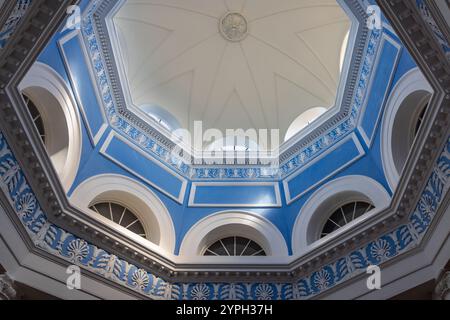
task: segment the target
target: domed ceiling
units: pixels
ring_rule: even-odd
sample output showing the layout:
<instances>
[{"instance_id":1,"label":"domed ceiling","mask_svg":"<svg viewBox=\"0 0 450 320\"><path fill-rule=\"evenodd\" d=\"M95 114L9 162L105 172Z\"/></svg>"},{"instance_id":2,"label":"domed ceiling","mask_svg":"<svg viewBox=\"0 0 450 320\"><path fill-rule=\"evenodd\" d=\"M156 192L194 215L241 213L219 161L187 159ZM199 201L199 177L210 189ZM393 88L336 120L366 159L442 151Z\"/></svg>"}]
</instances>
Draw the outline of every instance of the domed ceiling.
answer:
<instances>
[{"instance_id":1,"label":"domed ceiling","mask_svg":"<svg viewBox=\"0 0 450 320\"><path fill-rule=\"evenodd\" d=\"M127 102L143 111L151 109L165 111L162 121L179 124L182 128L193 130L194 121L203 121L203 129L216 128L225 133L225 129L279 129L282 140L292 123L302 114L312 108L323 107L328 109L334 106L341 76L342 64L351 23L341 6L333 0L129 0L118 9L113 19L114 46ZM169 113L174 119L164 119Z\"/></svg>"}]
</instances>

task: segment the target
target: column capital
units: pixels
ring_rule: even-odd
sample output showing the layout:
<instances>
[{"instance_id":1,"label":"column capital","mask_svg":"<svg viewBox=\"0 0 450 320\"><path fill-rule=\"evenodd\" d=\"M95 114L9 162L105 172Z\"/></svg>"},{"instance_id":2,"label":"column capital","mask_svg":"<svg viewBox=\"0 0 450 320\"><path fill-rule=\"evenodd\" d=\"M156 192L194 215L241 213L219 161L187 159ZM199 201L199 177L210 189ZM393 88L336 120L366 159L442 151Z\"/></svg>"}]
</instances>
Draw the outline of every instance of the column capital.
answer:
<instances>
[{"instance_id":1,"label":"column capital","mask_svg":"<svg viewBox=\"0 0 450 320\"><path fill-rule=\"evenodd\" d=\"M14 288L14 282L9 276L5 274L1 274L0 277L0 300L13 300L16 296L16 291Z\"/></svg>"}]
</instances>

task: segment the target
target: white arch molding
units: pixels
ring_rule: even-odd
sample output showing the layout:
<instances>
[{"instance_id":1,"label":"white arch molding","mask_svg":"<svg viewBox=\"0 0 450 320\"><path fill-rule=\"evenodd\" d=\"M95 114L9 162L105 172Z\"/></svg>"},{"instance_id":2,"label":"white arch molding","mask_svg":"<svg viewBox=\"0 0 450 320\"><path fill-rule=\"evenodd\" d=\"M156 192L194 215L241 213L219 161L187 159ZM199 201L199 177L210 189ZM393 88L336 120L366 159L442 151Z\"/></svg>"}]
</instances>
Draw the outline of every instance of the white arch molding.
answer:
<instances>
[{"instance_id":1,"label":"white arch molding","mask_svg":"<svg viewBox=\"0 0 450 320\"><path fill-rule=\"evenodd\" d=\"M70 197L70 203L83 211L88 213L105 224L116 229L127 236L140 243L148 246L152 249L158 252L173 254L175 248L176 236L175 229L170 214L165 206L159 198L148 188L140 183L128 177L115 174L106 174L92 177L79 185ZM147 236L147 240L118 225L89 209L93 202L101 202L104 201L109 201L118 203L128 208L135 214L142 224L145 230Z\"/></svg>"},{"instance_id":2,"label":"white arch molding","mask_svg":"<svg viewBox=\"0 0 450 320\"><path fill-rule=\"evenodd\" d=\"M414 68L406 73L398 82L392 91L387 101L382 123L381 134L381 152L383 168L388 183L392 191L395 191L399 181L401 172L414 140L414 131L416 123L420 113L425 105L429 100L433 92L431 87L421 72L418 68Z\"/></svg>"},{"instance_id":3,"label":"white arch molding","mask_svg":"<svg viewBox=\"0 0 450 320\"><path fill-rule=\"evenodd\" d=\"M186 234L181 245L179 255L181 257L188 258L201 256L207 246L221 239L232 236L240 236L254 241L260 245L270 257L288 257L288 249L285 240L283 236L276 226L266 219L254 213L247 211L222 211L209 216L196 223ZM204 259L212 260L216 259L216 257L204 257ZM265 257L251 257L254 259L265 259Z\"/></svg>"},{"instance_id":4,"label":"white arch molding","mask_svg":"<svg viewBox=\"0 0 450 320\"><path fill-rule=\"evenodd\" d=\"M300 132L305 128L322 116L328 109L324 107L312 107L304 112L300 115L292 122L287 131L285 136L284 141L287 141L296 135Z\"/></svg>"},{"instance_id":5,"label":"white arch molding","mask_svg":"<svg viewBox=\"0 0 450 320\"><path fill-rule=\"evenodd\" d=\"M383 210L389 206L391 199L390 195L381 184L369 177L353 175L339 178L332 181L324 185L313 194L302 207L294 225L292 236L292 247L294 256L299 256L324 243L355 226L369 217ZM367 214L351 222L325 238L320 239L321 230L329 217L333 212L341 206L353 201L365 201L371 203L375 208Z\"/></svg>"},{"instance_id":6,"label":"white arch molding","mask_svg":"<svg viewBox=\"0 0 450 320\"><path fill-rule=\"evenodd\" d=\"M46 139L45 146L55 169L65 190L69 190L76 176L80 162L82 145L81 122L79 113L71 90L57 72L47 65L39 62L36 62L21 82L18 88L21 92L28 96L36 106L42 117L46 134Z\"/></svg>"}]
</instances>

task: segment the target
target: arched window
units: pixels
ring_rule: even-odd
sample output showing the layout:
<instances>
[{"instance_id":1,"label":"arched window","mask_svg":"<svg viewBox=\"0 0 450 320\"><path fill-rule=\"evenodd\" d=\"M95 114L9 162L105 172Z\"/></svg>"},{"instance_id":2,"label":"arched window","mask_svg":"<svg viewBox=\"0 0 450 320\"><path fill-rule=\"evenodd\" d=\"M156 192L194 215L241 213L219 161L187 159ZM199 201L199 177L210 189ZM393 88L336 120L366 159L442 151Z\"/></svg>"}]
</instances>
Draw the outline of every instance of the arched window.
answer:
<instances>
[{"instance_id":1,"label":"arched window","mask_svg":"<svg viewBox=\"0 0 450 320\"><path fill-rule=\"evenodd\" d=\"M391 196L382 184L375 180L366 176L355 175L351 175L337 178L325 184L315 191L305 202L300 211L294 224L292 235L292 247L294 255L298 256L338 236L347 233L358 224L371 218L388 207L391 201Z\"/></svg>"},{"instance_id":2,"label":"arched window","mask_svg":"<svg viewBox=\"0 0 450 320\"><path fill-rule=\"evenodd\" d=\"M23 94L23 99L24 99L31 116L33 120L33 122L44 144L45 144L46 140L46 131L44 126L44 122L41 114L38 109L34 103L30 98Z\"/></svg>"},{"instance_id":3,"label":"arched window","mask_svg":"<svg viewBox=\"0 0 450 320\"><path fill-rule=\"evenodd\" d=\"M288 250L285 239L279 229L269 221L257 214L250 212L241 212L225 211L210 215L198 222L186 233L180 247L179 256L184 258L186 263L195 263L200 255L212 259L218 256L225 258L239 256L251 257L264 260L268 257L284 257L288 256Z\"/></svg>"},{"instance_id":4,"label":"arched window","mask_svg":"<svg viewBox=\"0 0 450 320\"><path fill-rule=\"evenodd\" d=\"M90 209L101 215L106 218L130 231L142 237L147 238L143 225L133 212L129 209L117 203L111 202L101 202L90 206Z\"/></svg>"},{"instance_id":5,"label":"arched window","mask_svg":"<svg viewBox=\"0 0 450 320\"><path fill-rule=\"evenodd\" d=\"M70 189L77 173L81 155L82 138L80 117L71 89L56 71L47 65L39 62L36 62L20 83L19 88L31 118L45 146L46 151L63 186L66 191Z\"/></svg>"},{"instance_id":6,"label":"arched window","mask_svg":"<svg viewBox=\"0 0 450 320\"><path fill-rule=\"evenodd\" d=\"M391 151L393 156L396 169L398 174L402 172L405 165L412 146L419 130L429 102L430 100L430 94L425 91L416 91L405 98L403 102L402 102L395 118L392 130L392 146Z\"/></svg>"},{"instance_id":7,"label":"arched window","mask_svg":"<svg viewBox=\"0 0 450 320\"><path fill-rule=\"evenodd\" d=\"M164 250L172 254L175 249L176 237L171 215L160 199L146 186L129 177L115 174L102 174L90 178L78 185L71 195L69 200L71 204L90 215L96 220L101 222L107 225L111 225L110 221L117 223L112 226L117 232L140 242L147 246ZM137 225L129 225L135 221L128 213L134 214L134 218L139 219L139 224L143 227L136 230ZM112 203L112 219L109 205L100 209L99 204L103 203ZM145 235L145 239L141 239L134 234ZM121 208L114 209L117 203ZM97 214L94 204L100 214ZM116 224L118 223L124 228L121 228ZM128 209L124 214L124 208ZM129 226L129 230L123 229Z\"/></svg>"},{"instance_id":8,"label":"arched window","mask_svg":"<svg viewBox=\"0 0 450 320\"><path fill-rule=\"evenodd\" d=\"M372 204L365 202L355 201L341 206L332 213L326 222L322 229L320 238L323 238L331 234L358 218L364 215L369 212L375 208Z\"/></svg>"},{"instance_id":9,"label":"arched window","mask_svg":"<svg viewBox=\"0 0 450 320\"><path fill-rule=\"evenodd\" d=\"M383 166L387 180L392 190L395 190L400 179L400 176L404 168L418 134L431 99L432 95L432 89L419 69L413 69L403 76L398 82L392 92L387 102L382 128L382 146L381 150L382 154Z\"/></svg>"},{"instance_id":10,"label":"arched window","mask_svg":"<svg viewBox=\"0 0 450 320\"><path fill-rule=\"evenodd\" d=\"M323 114L327 111L327 109L323 107L316 107L308 110L303 113L298 117L294 120L288 129L285 136L285 141L287 141L293 137L316 120Z\"/></svg>"},{"instance_id":11,"label":"arched window","mask_svg":"<svg viewBox=\"0 0 450 320\"><path fill-rule=\"evenodd\" d=\"M143 112L153 121L157 123L165 129L170 132L174 131L182 127L179 122L171 113L160 106L155 104L146 104L140 106L139 109Z\"/></svg>"},{"instance_id":12,"label":"arched window","mask_svg":"<svg viewBox=\"0 0 450 320\"><path fill-rule=\"evenodd\" d=\"M420 129L424 119L424 117L428 108L429 104L428 102L427 102L420 112L420 113L417 118L414 132L414 136L416 137Z\"/></svg>"},{"instance_id":13,"label":"arched window","mask_svg":"<svg viewBox=\"0 0 450 320\"><path fill-rule=\"evenodd\" d=\"M205 249L204 256L266 256L264 249L258 244L252 240L242 237L233 236L235 237L228 237L217 241Z\"/></svg>"},{"instance_id":14,"label":"arched window","mask_svg":"<svg viewBox=\"0 0 450 320\"><path fill-rule=\"evenodd\" d=\"M349 30L346 35L342 44L340 55L340 65L339 63L340 69L340 71L341 73L344 65L347 52L349 41L350 34L350 30Z\"/></svg>"}]
</instances>

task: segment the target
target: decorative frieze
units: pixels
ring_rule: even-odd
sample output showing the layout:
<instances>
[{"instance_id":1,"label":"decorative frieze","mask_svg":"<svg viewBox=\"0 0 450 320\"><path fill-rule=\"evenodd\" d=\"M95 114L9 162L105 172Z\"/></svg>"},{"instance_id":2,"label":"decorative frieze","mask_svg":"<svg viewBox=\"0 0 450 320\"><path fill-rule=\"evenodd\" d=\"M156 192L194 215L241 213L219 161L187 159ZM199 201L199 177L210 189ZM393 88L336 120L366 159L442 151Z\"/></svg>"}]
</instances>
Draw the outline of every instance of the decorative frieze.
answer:
<instances>
[{"instance_id":1,"label":"decorative frieze","mask_svg":"<svg viewBox=\"0 0 450 320\"><path fill-rule=\"evenodd\" d=\"M450 187L450 136L438 160L416 207L410 216L407 223L367 244L318 269L295 281L286 283L270 282L259 283L260 275L256 277L254 282L208 282L208 276L201 282L191 282L183 283L170 281L170 271L165 279L156 276L150 271L138 267L76 236L49 222L46 215L42 210L21 169L2 134L0 134L0 187L7 196L18 217L36 246L56 256L138 292L153 299L209 299L248 299L252 300L299 299L310 298L364 272L369 265L380 265L416 247L425 235ZM135 258L139 258L139 254L135 253Z\"/></svg>"},{"instance_id":2,"label":"decorative frieze","mask_svg":"<svg viewBox=\"0 0 450 320\"><path fill-rule=\"evenodd\" d=\"M4 48L7 42L16 29L23 16L24 16L30 6L32 0L17 0L14 8L6 22L0 30L0 49Z\"/></svg>"}]
</instances>

